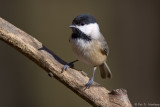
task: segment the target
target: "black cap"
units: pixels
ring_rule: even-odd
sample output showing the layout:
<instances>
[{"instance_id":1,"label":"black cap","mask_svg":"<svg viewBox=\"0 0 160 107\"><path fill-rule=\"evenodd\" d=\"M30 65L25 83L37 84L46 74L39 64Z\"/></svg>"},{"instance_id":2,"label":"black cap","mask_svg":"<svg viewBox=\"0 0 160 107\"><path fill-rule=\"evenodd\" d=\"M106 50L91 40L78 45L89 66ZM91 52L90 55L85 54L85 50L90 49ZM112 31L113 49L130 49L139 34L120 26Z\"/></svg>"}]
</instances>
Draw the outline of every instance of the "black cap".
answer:
<instances>
[{"instance_id":1,"label":"black cap","mask_svg":"<svg viewBox=\"0 0 160 107\"><path fill-rule=\"evenodd\" d=\"M97 22L95 18L92 16L88 14L81 14L79 15L73 20L72 25L81 25L82 26L86 24L95 23Z\"/></svg>"}]
</instances>

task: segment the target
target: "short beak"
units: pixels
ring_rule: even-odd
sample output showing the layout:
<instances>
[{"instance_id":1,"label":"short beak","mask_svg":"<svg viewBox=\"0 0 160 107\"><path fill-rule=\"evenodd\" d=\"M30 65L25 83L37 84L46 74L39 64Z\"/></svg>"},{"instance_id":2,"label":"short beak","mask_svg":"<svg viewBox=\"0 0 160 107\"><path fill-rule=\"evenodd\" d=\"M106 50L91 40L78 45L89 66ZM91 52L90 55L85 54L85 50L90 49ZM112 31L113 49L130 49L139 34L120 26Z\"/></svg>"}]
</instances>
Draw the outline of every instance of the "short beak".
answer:
<instances>
[{"instance_id":1,"label":"short beak","mask_svg":"<svg viewBox=\"0 0 160 107\"><path fill-rule=\"evenodd\" d=\"M75 25L71 25L68 27L72 28L75 28Z\"/></svg>"}]
</instances>

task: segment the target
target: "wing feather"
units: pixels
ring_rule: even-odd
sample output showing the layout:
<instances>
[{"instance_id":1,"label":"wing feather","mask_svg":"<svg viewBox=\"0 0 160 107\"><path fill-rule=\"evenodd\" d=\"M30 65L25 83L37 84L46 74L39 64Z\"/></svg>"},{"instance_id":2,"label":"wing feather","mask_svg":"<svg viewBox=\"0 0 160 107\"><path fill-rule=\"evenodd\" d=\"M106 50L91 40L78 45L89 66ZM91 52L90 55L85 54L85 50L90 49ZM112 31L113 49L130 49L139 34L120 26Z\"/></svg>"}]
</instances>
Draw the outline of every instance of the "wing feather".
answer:
<instances>
[{"instance_id":1,"label":"wing feather","mask_svg":"<svg viewBox=\"0 0 160 107\"><path fill-rule=\"evenodd\" d=\"M100 42L102 47L101 52L107 56L108 56L109 52L109 48L107 43L105 39L101 33L101 37L100 35L99 40Z\"/></svg>"}]
</instances>

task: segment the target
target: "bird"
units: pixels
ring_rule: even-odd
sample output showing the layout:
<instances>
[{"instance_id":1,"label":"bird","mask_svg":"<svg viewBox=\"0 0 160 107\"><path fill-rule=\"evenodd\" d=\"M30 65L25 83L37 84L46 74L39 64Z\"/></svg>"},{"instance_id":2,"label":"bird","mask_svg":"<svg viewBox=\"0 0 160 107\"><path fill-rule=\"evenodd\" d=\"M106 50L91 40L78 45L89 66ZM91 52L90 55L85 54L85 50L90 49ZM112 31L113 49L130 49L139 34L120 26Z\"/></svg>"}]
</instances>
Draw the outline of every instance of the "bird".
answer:
<instances>
[{"instance_id":1,"label":"bird","mask_svg":"<svg viewBox=\"0 0 160 107\"><path fill-rule=\"evenodd\" d=\"M96 20L92 15L88 14L81 14L77 16L76 16L69 27L72 29L72 33L69 39L73 52L77 58L77 60L75 60L65 65L64 66L62 70L62 72L63 72L73 65L73 63L78 62L76 61L81 61L84 63L93 67L93 72L92 77L91 77L86 85L86 88L88 88L93 84L95 72L97 68L98 67L99 67L100 73L102 78L104 79L108 77L108 78L112 78L112 74L109 67L106 62L109 52L109 48L107 43L104 37L100 31L99 25L98 24Z\"/></svg>"}]
</instances>

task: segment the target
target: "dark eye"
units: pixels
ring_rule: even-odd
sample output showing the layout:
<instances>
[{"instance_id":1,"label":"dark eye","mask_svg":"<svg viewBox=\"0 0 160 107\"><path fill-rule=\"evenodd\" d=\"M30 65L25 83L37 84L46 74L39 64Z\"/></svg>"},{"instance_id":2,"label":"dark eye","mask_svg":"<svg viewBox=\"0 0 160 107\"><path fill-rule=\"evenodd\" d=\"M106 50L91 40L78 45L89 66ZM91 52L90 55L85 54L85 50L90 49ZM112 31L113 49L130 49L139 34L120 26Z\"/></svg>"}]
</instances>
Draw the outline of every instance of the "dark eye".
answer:
<instances>
[{"instance_id":1,"label":"dark eye","mask_svg":"<svg viewBox=\"0 0 160 107\"><path fill-rule=\"evenodd\" d=\"M85 25L83 24L85 23L81 23L81 26Z\"/></svg>"}]
</instances>

